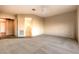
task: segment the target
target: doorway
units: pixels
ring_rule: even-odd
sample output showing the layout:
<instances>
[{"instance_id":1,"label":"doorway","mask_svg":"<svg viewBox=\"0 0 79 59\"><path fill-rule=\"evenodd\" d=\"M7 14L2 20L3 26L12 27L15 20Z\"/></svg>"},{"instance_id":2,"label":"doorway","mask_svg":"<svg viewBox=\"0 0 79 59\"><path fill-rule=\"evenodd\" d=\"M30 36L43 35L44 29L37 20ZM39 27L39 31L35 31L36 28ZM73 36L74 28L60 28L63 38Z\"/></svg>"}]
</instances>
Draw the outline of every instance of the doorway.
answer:
<instances>
[{"instance_id":1,"label":"doorway","mask_svg":"<svg viewBox=\"0 0 79 59\"><path fill-rule=\"evenodd\" d=\"M32 35L32 18L25 18L25 36L27 37L31 37Z\"/></svg>"}]
</instances>

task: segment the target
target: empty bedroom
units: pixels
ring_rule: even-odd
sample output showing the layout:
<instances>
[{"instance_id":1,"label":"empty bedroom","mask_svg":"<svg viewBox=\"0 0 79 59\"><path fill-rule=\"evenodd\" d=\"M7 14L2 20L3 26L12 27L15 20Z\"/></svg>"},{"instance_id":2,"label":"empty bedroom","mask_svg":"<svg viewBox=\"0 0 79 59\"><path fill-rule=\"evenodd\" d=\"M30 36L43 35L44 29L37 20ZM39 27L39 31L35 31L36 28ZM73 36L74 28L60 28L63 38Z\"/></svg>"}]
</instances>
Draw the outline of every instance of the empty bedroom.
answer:
<instances>
[{"instance_id":1,"label":"empty bedroom","mask_svg":"<svg viewBox=\"0 0 79 59\"><path fill-rule=\"evenodd\" d=\"M79 6L77 5L0 5L0 54L78 54L79 52Z\"/></svg>"}]
</instances>

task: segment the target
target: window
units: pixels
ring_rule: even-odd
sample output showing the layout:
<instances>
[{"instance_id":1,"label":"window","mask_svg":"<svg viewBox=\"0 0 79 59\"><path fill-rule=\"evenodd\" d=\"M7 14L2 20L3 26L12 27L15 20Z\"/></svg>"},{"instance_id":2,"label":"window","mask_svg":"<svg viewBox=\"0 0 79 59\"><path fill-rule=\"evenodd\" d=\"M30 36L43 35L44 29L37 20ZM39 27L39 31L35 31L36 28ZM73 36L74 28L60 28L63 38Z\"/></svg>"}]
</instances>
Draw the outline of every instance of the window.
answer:
<instances>
[{"instance_id":1,"label":"window","mask_svg":"<svg viewBox=\"0 0 79 59\"><path fill-rule=\"evenodd\" d=\"M0 32L5 32L5 20L4 19L0 19Z\"/></svg>"}]
</instances>

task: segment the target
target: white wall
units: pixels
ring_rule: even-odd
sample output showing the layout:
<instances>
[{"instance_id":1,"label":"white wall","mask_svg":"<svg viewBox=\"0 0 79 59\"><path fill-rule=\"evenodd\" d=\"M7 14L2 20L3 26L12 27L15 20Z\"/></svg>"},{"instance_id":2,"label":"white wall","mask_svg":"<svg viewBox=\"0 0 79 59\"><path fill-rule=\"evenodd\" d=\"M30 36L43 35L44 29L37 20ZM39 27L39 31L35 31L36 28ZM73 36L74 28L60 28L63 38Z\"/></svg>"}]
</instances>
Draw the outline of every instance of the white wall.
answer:
<instances>
[{"instance_id":1,"label":"white wall","mask_svg":"<svg viewBox=\"0 0 79 59\"><path fill-rule=\"evenodd\" d=\"M25 30L24 25L24 18L27 17L31 17L32 19L32 36L36 36L42 34L43 34L43 21L42 23L43 19L41 17L34 15L19 15L15 16L10 14L2 13L0 13L0 18L5 18L14 19L15 26L14 24L15 30L15 36L19 37L17 36L22 37L26 36L25 35L23 32L23 35L20 35L20 30L23 30L25 33L24 28ZM7 30L7 34L8 36L8 32ZM9 34L10 34L10 33L9 32Z\"/></svg>"},{"instance_id":2,"label":"white wall","mask_svg":"<svg viewBox=\"0 0 79 59\"><path fill-rule=\"evenodd\" d=\"M75 12L71 12L59 15L53 16L46 18L45 19L45 34L53 35L66 37L73 38L75 38L75 25L76 27L75 22L77 20L76 17L76 12L74 11Z\"/></svg>"},{"instance_id":3,"label":"white wall","mask_svg":"<svg viewBox=\"0 0 79 59\"><path fill-rule=\"evenodd\" d=\"M14 25L15 29L14 27L15 32L16 33L14 33L17 38L18 36L18 21L17 16L15 16Z\"/></svg>"},{"instance_id":4,"label":"white wall","mask_svg":"<svg viewBox=\"0 0 79 59\"><path fill-rule=\"evenodd\" d=\"M35 16L33 17L32 26L32 36L36 36L39 35L44 34L44 27L43 22L43 18L37 17L39 16Z\"/></svg>"},{"instance_id":5,"label":"white wall","mask_svg":"<svg viewBox=\"0 0 79 59\"><path fill-rule=\"evenodd\" d=\"M24 20L25 16L27 18L32 18L32 36L36 36L42 34L43 34L43 21L42 23L43 19L35 15L17 15L18 21L18 37L25 37L27 35L24 34L25 32L24 28L25 30L24 25L25 27L24 22L25 24ZM21 33L20 35L21 32L19 31L23 31L22 35Z\"/></svg>"},{"instance_id":6,"label":"white wall","mask_svg":"<svg viewBox=\"0 0 79 59\"><path fill-rule=\"evenodd\" d=\"M79 42L79 7L78 5L77 12L77 34L78 44Z\"/></svg>"},{"instance_id":7,"label":"white wall","mask_svg":"<svg viewBox=\"0 0 79 59\"><path fill-rule=\"evenodd\" d=\"M11 14L1 13L0 14L0 18L6 18L15 19L15 16Z\"/></svg>"},{"instance_id":8,"label":"white wall","mask_svg":"<svg viewBox=\"0 0 79 59\"><path fill-rule=\"evenodd\" d=\"M20 30L23 30L25 33L24 28L24 18L26 17L28 17L26 18L31 17L33 21L32 22L32 36L38 36L36 35L46 34L60 36L72 38L75 38L77 31L75 34L76 28L75 29L76 25L75 27L76 23L75 25L76 21L75 23L76 17L76 12L74 11L75 12L71 12L59 15L49 17L44 19L38 16L34 15L17 15L17 17L15 17L15 16L10 14L0 13L0 18L6 18L15 19L15 35L20 37L24 37L25 36L24 33L21 35L20 34ZM79 31L79 22L78 24L78 33ZM78 17L79 15L79 7L78 9ZM79 16L78 18L78 23L79 21ZM79 33L78 35L78 40L79 38Z\"/></svg>"}]
</instances>

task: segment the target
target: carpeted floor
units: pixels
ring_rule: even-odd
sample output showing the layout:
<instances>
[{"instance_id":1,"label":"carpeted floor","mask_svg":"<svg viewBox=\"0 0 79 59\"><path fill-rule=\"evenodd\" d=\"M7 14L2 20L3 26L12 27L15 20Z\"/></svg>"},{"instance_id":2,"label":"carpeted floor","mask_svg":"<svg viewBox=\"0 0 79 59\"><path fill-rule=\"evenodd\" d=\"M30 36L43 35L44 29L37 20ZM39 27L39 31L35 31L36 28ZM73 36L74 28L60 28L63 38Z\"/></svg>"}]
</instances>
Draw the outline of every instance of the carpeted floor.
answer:
<instances>
[{"instance_id":1,"label":"carpeted floor","mask_svg":"<svg viewBox=\"0 0 79 59\"><path fill-rule=\"evenodd\" d=\"M9 39L11 38L5 39L0 40L0 53L3 54L75 54L73 53L78 54L79 52L79 46L75 40L61 37L58 37L46 35L41 35L36 37L30 38L13 38Z\"/></svg>"}]
</instances>

